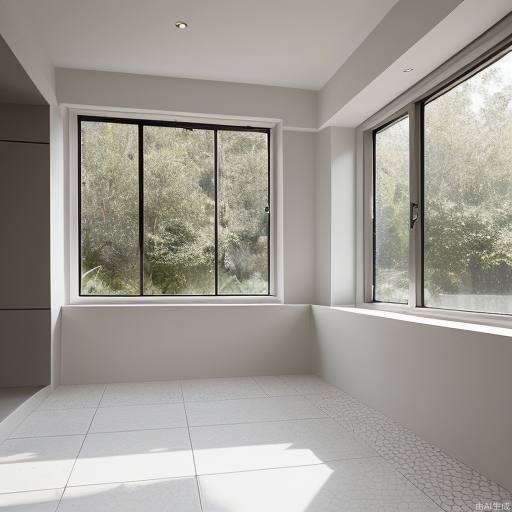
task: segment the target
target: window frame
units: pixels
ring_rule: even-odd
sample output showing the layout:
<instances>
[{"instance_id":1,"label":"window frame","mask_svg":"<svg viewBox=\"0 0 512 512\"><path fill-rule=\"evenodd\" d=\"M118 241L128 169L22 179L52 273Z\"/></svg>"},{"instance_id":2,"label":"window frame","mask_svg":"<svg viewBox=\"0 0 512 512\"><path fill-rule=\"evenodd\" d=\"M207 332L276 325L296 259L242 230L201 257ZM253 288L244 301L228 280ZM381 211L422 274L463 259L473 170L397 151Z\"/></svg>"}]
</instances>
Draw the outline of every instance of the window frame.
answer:
<instances>
[{"instance_id":1,"label":"window frame","mask_svg":"<svg viewBox=\"0 0 512 512\"><path fill-rule=\"evenodd\" d=\"M507 314L444 309L424 306L424 263L423 258L424 236L424 121L424 106L492 64L506 54L512 51L512 29L506 18L499 23L389 104L360 125L356 131L358 161L357 165L358 173L357 223L358 229L356 251L362 264L357 266L356 307L390 311L441 319L512 327L512 315ZM409 304L399 304L374 301L373 287L374 217L374 134L381 129L407 115L409 116L409 148L410 168L409 179L410 201L418 204L418 219L409 233Z\"/></svg>"},{"instance_id":2,"label":"window frame","mask_svg":"<svg viewBox=\"0 0 512 512\"><path fill-rule=\"evenodd\" d=\"M372 303L377 304L393 304L399 306L408 306L411 297L408 297L408 303L380 301L375 298L375 287L376 247L377 234L376 203L376 194L375 192L377 180L376 157L376 150L377 134L382 131L405 119L408 119L409 127L409 142L411 137L411 132L410 125L411 121L408 110L403 110L378 125L378 126L371 130L372 138L371 161L372 182L371 187L371 211L372 233L372 241L371 239L372 249L371 276L371 289L370 294ZM409 161L411 154L409 146ZM409 267L409 278L411 271ZM411 184L409 183L409 193ZM409 181L410 183L410 173L409 175ZM409 244L412 242L409 239ZM408 260L410 263L410 256Z\"/></svg>"},{"instance_id":3,"label":"window frame","mask_svg":"<svg viewBox=\"0 0 512 512\"><path fill-rule=\"evenodd\" d=\"M280 267L276 253L278 248L278 212L276 208L276 190L278 183L275 170L276 147L281 127L278 122L254 120L249 120L235 124L232 119L216 119L150 113L145 115L138 112L111 111L77 108L70 108L67 116L69 156L68 164L69 196L69 240L67 253L68 269L67 275L69 300L69 304L165 304L210 303L214 304L237 303L243 304L260 303L281 303L280 290L277 285L279 281ZM143 295L142 283L138 295L85 295L81 293L81 159L80 151L81 141L80 124L83 120L137 125L139 129L139 234L143 236L143 225L141 233L140 227L144 220L140 213L143 203L140 196L143 185L143 153L141 153L141 138L143 126L158 126L212 130L215 142L214 151L214 178L216 191L218 179L217 136L218 131L243 131L265 133L267 137L268 150L267 169L268 202L270 209L268 216L269 247L267 252L268 294L218 294L217 268L218 228L215 224L215 294L207 295ZM143 238L139 237L139 249L143 248ZM143 252L138 255L143 265ZM142 276L144 266L140 266L140 271ZM216 206L216 219L218 210Z\"/></svg>"}]
</instances>

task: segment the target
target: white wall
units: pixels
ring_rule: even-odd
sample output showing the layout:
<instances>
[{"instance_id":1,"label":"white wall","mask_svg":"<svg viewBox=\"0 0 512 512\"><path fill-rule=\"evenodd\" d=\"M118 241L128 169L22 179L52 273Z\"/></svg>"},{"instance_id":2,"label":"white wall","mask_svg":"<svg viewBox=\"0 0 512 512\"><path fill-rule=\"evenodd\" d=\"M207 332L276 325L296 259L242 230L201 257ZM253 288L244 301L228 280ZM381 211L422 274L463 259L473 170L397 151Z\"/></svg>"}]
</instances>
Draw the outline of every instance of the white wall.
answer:
<instances>
[{"instance_id":1,"label":"white wall","mask_svg":"<svg viewBox=\"0 0 512 512\"><path fill-rule=\"evenodd\" d=\"M311 338L310 305L238 305L124 306L68 306L63 308L62 319L63 340L62 355L62 384L106 382L169 380L179 378L212 377L224 377L285 374L311 372Z\"/></svg>"},{"instance_id":2,"label":"white wall","mask_svg":"<svg viewBox=\"0 0 512 512\"><path fill-rule=\"evenodd\" d=\"M351 128L328 127L316 134L315 205L315 303L325 305L338 304L354 304L355 298L355 130Z\"/></svg>"},{"instance_id":3,"label":"white wall","mask_svg":"<svg viewBox=\"0 0 512 512\"><path fill-rule=\"evenodd\" d=\"M512 411L510 394L512 389L512 335L509 329L496 329L500 334L469 331L461 324L430 320L438 325L425 324L405 315L363 312L354 310L313 306L313 322L316 338L313 350L313 364L316 372L330 382L357 398L405 425L429 441L508 488L512 490Z\"/></svg>"},{"instance_id":4,"label":"white wall","mask_svg":"<svg viewBox=\"0 0 512 512\"><path fill-rule=\"evenodd\" d=\"M56 73L57 96L60 103L190 113L214 116L253 117L281 119L285 128L315 129L316 125L317 92L310 90L201 80L106 72L66 69L57 68Z\"/></svg>"},{"instance_id":5,"label":"white wall","mask_svg":"<svg viewBox=\"0 0 512 512\"><path fill-rule=\"evenodd\" d=\"M316 140L315 198L315 298L314 303L327 305L331 304L331 206L331 128L327 128L317 133Z\"/></svg>"},{"instance_id":6,"label":"white wall","mask_svg":"<svg viewBox=\"0 0 512 512\"><path fill-rule=\"evenodd\" d=\"M355 303L355 252L356 248L355 225L356 200L355 173L355 130L351 128L332 128L331 135L331 185L330 189L331 203L331 299L330 304L337 305L350 305Z\"/></svg>"},{"instance_id":7,"label":"white wall","mask_svg":"<svg viewBox=\"0 0 512 512\"><path fill-rule=\"evenodd\" d=\"M312 303L314 296L314 275L315 227L314 223L315 211L314 183L315 179L315 133L307 132L285 131L283 135L283 160L284 164L283 195L283 231L284 303Z\"/></svg>"},{"instance_id":8,"label":"white wall","mask_svg":"<svg viewBox=\"0 0 512 512\"><path fill-rule=\"evenodd\" d=\"M65 178L64 128L65 124L62 110L57 106L50 106L50 250L51 258L50 265L51 287L51 331L52 361L51 382L54 386L59 384L60 380L61 358L61 308L66 302L66 231L67 223L65 193L67 182Z\"/></svg>"}]
</instances>

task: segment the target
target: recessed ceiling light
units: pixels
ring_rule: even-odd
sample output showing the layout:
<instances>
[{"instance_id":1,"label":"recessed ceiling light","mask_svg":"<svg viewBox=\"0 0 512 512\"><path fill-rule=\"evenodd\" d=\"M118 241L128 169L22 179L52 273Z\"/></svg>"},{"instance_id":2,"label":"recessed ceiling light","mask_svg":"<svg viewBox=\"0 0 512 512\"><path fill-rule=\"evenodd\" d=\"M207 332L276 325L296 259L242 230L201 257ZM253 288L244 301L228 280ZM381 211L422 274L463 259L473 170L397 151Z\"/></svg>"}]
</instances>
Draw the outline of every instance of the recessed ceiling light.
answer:
<instances>
[{"instance_id":1,"label":"recessed ceiling light","mask_svg":"<svg viewBox=\"0 0 512 512\"><path fill-rule=\"evenodd\" d=\"M402 72L407 73L411 72L415 69L413 68L406 68L402 70L404 71Z\"/></svg>"},{"instance_id":2,"label":"recessed ceiling light","mask_svg":"<svg viewBox=\"0 0 512 512\"><path fill-rule=\"evenodd\" d=\"M175 24L175 25L177 28L182 30L187 28L189 24L184 21L177 21Z\"/></svg>"}]
</instances>

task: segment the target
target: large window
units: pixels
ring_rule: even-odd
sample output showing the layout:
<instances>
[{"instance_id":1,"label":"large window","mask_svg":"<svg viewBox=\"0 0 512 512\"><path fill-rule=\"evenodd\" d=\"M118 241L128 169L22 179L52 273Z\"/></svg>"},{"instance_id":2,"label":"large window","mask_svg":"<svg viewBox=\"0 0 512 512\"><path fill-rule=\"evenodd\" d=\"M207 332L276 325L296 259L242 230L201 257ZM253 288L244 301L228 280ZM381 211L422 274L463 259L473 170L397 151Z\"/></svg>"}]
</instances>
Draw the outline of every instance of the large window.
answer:
<instances>
[{"instance_id":1,"label":"large window","mask_svg":"<svg viewBox=\"0 0 512 512\"><path fill-rule=\"evenodd\" d=\"M425 95L370 130L371 138L365 138L365 152L372 139L371 158L367 160L366 180L370 175L372 201L367 203L373 210L367 216L366 230L372 229L370 271L365 280L367 301L408 304L412 307L419 307L512 315L512 52L506 47L473 64L469 70Z\"/></svg>"},{"instance_id":2,"label":"large window","mask_svg":"<svg viewBox=\"0 0 512 512\"><path fill-rule=\"evenodd\" d=\"M424 306L430 307L512 314L512 52L470 78L425 104L424 114Z\"/></svg>"},{"instance_id":3,"label":"large window","mask_svg":"<svg viewBox=\"0 0 512 512\"><path fill-rule=\"evenodd\" d=\"M268 129L170 123L78 116L80 189L79 210L79 263L79 295L105 296L176 295L270 295L270 133Z\"/></svg>"}]
</instances>

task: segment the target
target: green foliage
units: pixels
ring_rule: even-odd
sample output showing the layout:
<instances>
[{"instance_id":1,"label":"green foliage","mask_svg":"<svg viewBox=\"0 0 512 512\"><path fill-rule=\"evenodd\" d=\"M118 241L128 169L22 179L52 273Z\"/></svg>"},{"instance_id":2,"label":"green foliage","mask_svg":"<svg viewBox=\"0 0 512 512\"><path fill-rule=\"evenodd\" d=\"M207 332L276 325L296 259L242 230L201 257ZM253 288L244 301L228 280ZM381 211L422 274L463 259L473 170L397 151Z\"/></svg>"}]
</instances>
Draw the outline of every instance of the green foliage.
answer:
<instances>
[{"instance_id":1,"label":"green foliage","mask_svg":"<svg viewBox=\"0 0 512 512\"><path fill-rule=\"evenodd\" d=\"M210 130L194 130L144 125L144 294L196 294L205 295L214 293L215 253L214 133ZM138 197L138 126L115 123L83 122L82 128L82 293L106 295L139 294ZM219 136L219 288L222 293L266 293L268 288L267 273L268 217L264 210L267 199L267 154L266 135L257 133L220 131Z\"/></svg>"}]
</instances>

